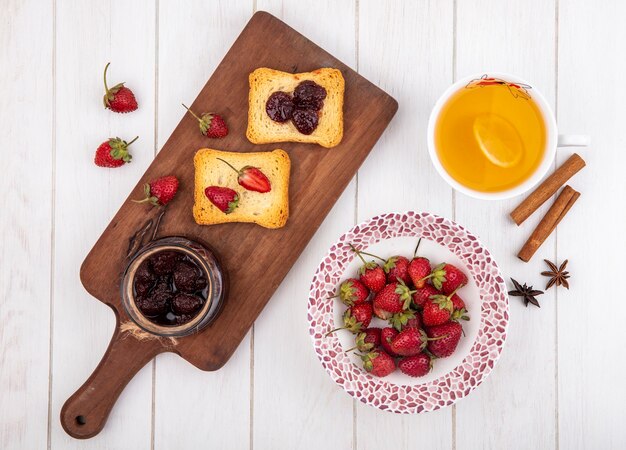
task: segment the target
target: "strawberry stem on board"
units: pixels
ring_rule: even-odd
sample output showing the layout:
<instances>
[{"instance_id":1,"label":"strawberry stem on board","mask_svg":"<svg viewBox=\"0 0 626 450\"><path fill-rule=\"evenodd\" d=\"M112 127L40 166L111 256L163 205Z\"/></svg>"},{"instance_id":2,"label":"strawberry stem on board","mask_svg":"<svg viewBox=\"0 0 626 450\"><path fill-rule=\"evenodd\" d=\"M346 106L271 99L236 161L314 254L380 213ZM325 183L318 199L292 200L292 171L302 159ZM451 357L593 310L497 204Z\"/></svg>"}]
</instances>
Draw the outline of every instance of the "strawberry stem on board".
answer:
<instances>
[{"instance_id":1,"label":"strawberry stem on board","mask_svg":"<svg viewBox=\"0 0 626 450\"><path fill-rule=\"evenodd\" d=\"M129 142L127 143L126 144L127 147L131 145L133 143L138 139L138 136L137 136Z\"/></svg>"},{"instance_id":2,"label":"strawberry stem on board","mask_svg":"<svg viewBox=\"0 0 626 450\"><path fill-rule=\"evenodd\" d=\"M232 165L223 159L221 158L215 158L225 163L226 164L236 172L239 174L241 174L241 171L237 169Z\"/></svg>"},{"instance_id":3,"label":"strawberry stem on board","mask_svg":"<svg viewBox=\"0 0 626 450\"><path fill-rule=\"evenodd\" d=\"M203 122L203 120L199 117L188 107L184 104L181 103L184 108L195 118L200 122Z\"/></svg>"}]
</instances>

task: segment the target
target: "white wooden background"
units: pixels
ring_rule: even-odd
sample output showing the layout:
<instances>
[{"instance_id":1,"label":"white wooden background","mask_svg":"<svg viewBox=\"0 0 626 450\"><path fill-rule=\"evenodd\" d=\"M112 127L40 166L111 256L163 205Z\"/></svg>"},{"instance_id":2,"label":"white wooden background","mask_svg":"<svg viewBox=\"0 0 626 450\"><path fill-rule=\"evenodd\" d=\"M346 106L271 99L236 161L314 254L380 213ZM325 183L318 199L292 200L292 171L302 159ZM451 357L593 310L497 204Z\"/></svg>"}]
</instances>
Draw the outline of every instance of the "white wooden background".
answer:
<instances>
[{"instance_id":1,"label":"white wooden background","mask_svg":"<svg viewBox=\"0 0 626 450\"><path fill-rule=\"evenodd\" d=\"M626 448L626 392L623 335L623 254L626 247L626 188L625 89L626 1L567 0L434 0L430 1L334 0L233 0L213 1L135 0L2 0L0 7L0 349L0 448L5 449L334 449L584 449ZM93 371L108 344L115 321L110 309L84 292L77 275L81 261L182 116L181 101L192 101L254 11L266 10L278 16L392 94L401 103L397 116L228 364L215 374L199 371L173 354L161 355L139 373L122 394L102 434L88 441L75 441L64 433L58 421L61 405ZM486 382L458 405L418 417L392 415L355 402L327 377L312 351L306 327L306 302L311 276L329 245L347 228L378 213L408 209L425 210L453 218L478 234L497 258L504 274L542 286L543 259L570 259L571 290L552 290L541 298L542 309L526 308L516 299L512 300L509 336L501 360ZM506 217L517 200L488 203L453 193L436 174L427 157L425 133L429 111L442 90L458 77L487 70L512 72L531 81L555 108L561 132L591 134L593 147L581 151L589 166L571 182L583 196L529 265L513 257L542 214L535 215L518 230ZM139 98L140 110L124 117L101 109L101 69L111 60L110 80L127 82ZM131 138L138 134L132 164L117 170L102 170L92 164L94 148L109 135Z\"/></svg>"}]
</instances>

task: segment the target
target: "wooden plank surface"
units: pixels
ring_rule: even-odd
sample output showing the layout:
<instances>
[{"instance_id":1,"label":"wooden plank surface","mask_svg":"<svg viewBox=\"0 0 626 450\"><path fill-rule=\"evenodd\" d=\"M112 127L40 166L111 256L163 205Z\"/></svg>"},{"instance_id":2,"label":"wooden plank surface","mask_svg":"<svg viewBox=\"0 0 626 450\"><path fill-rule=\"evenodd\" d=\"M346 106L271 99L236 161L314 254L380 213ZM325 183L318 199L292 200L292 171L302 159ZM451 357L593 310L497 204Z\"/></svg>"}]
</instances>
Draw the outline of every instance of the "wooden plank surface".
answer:
<instances>
[{"instance_id":1,"label":"wooden plank surface","mask_svg":"<svg viewBox=\"0 0 626 450\"><path fill-rule=\"evenodd\" d=\"M242 449L250 445L250 352L250 338L248 334L228 363L220 371L202 372L176 355L168 354L159 355L155 361L154 398L154 448L166 450L178 448L191 449L199 447L221 449L233 448ZM157 125L158 137L156 149L160 149L176 127L184 111L181 102L191 102L204 85L247 22L252 11L252 2L248 0L210 2L196 0L183 2L160 2L158 14L158 66ZM222 433L215 430L231 430L234 423L240 432ZM197 42L202 42L201 50ZM189 420L194 416L199 420Z\"/></svg>"},{"instance_id":2,"label":"wooden plank surface","mask_svg":"<svg viewBox=\"0 0 626 450\"><path fill-rule=\"evenodd\" d=\"M511 298L510 307L511 319L505 348L498 363L488 380L470 396L456 406L456 436L458 449L471 449L479 447L516 449L539 448L554 448L556 441L556 362L555 358L556 318L555 296L552 291L541 297L542 308L525 307L519 298ZM457 13L456 77L463 77L488 70L513 73L530 81L531 85L543 93L549 104L554 105L555 93L555 6L553 2L540 0L508 4L492 0L482 0L471 3L459 1ZM553 259L555 255L554 236L547 240L530 263L526 264L517 259L515 255L542 216L549 203L518 228L507 215L518 203L519 199L494 202L484 202L456 194L455 219L478 235L494 255L510 286L509 276L540 288L544 280L539 274L543 269L543 258ZM478 429L489 429L489 433L474 433ZM500 407L501 401L508 405L504 412ZM507 421L502 421L502 414L507 414ZM572 220L568 216L563 224Z\"/></svg>"},{"instance_id":3,"label":"wooden plank surface","mask_svg":"<svg viewBox=\"0 0 626 450\"><path fill-rule=\"evenodd\" d=\"M625 225L626 221L626 188L622 169L626 163L625 141L622 131L626 116L626 92L621 78L626 68L626 59L610 50L621 48L626 41L626 28L617 24L626 14L626 3L617 1L602 2L598 4L561 0L559 6L558 114L560 131L564 133L588 133L593 139L590 149L581 153L588 165L572 181L572 186L581 192L580 199L558 229L557 244L559 260L570 258L571 291L560 290L558 294L558 324L559 444L561 449L622 448L626 447L626 430L623 419L626 415L626 386L623 381L626 364L621 336L622 325L620 315L624 299L618 287L623 279L622 268L623 251L626 247ZM566 159L567 153L560 153L558 158L561 163Z\"/></svg>"},{"instance_id":4,"label":"wooden plank surface","mask_svg":"<svg viewBox=\"0 0 626 450\"><path fill-rule=\"evenodd\" d=\"M0 354L0 448L9 449L46 447L49 417L48 412L50 345L51 236L53 195L52 190L53 175L52 168L54 126L53 95L53 41L52 4L17 0L3 3L0 13L0 85L5 87L0 100L0 121L3 129L0 154L3 160L3 173L0 177L0 301ZM39 45L32 45L31 28L37 28L42 40ZM42 74L33 68L41 68Z\"/></svg>"},{"instance_id":5,"label":"wooden plank surface","mask_svg":"<svg viewBox=\"0 0 626 450\"><path fill-rule=\"evenodd\" d=\"M51 430L51 447L56 448L82 448L87 444L69 437L59 425L60 406L83 382L95 368L103 354L114 330L115 319L110 308L93 299L81 286L77 269L94 241L153 158L154 141L154 84L155 56L154 52L155 18L154 2L146 0L127 4L120 0L108 0L92 4L86 2L65 0L57 3L56 125L55 257ZM121 397L108 422L106 435L93 438L89 445L93 448L150 448L152 391L150 367L138 374ZM109 73L109 81L126 82L136 93L140 109L127 115L114 114L102 107L103 92L102 72L107 61L112 61ZM115 170L107 170L94 166L93 159L96 147L111 136L130 139L137 135L141 137L132 147L133 159L131 164ZM119 27L119 23L133 22L133 27Z\"/></svg>"},{"instance_id":6,"label":"wooden plank surface","mask_svg":"<svg viewBox=\"0 0 626 450\"><path fill-rule=\"evenodd\" d=\"M626 90L620 80L624 62L614 50L626 45L623 23L624 5L614 0L598 4L581 0L532 1L515 4L484 0L395 2L351 1L293 2L289 0L186 1L160 0L138 2L53 0L49 2L7 1L0 11L0 80L5 90L0 102L4 171L0 184L2 191L1 236L0 299L0 448L322 448L413 448L416 437L430 448L589 448L620 449L626 446L623 374L620 345L619 294L597 294L596 280L619 276L626 192L621 179L624 140L620 136ZM89 441L75 441L63 433L57 418L62 403L95 367L112 333L114 321L110 310L92 299L79 285L77 270L84 255L181 118L180 100L192 100L256 6L283 18L399 99L400 111L357 177L349 186L256 323L254 341L249 334L227 365L217 372L202 372L173 355L159 355L154 367L143 370L122 395L104 432ZM506 273L541 286L541 257L570 259L572 289L544 295L541 309L531 310L512 302L509 338L500 362L483 385L455 407L422 416L400 417L355 404L326 377L311 349L303 322L306 293L314 267L330 243L355 222L380 212L409 208L429 210L456 219L480 236ZM430 106L452 78L490 69L513 71L539 87L557 108L560 131L592 135L592 149L580 152L589 164L571 183L583 196L529 266L518 262L513 255L541 216L541 210L519 229L503 219L516 201L488 204L453 195L433 170L425 152L424 132ZM100 109L100 70L109 57L113 63L111 75L136 89L141 110L120 118ZM103 171L91 166L94 147L107 136L140 133L133 164L117 171ZM390 197L380 190L383 175L400 194ZM267 343L282 347L274 371ZM417 188L406 187L398 178L409 176ZM390 155L399 154L409 163L397 164ZM53 112L58 117L53 139Z\"/></svg>"},{"instance_id":7,"label":"wooden plank surface","mask_svg":"<svg viewBox=\"0 0 626 450\"><path fill-rule=\"evenodd\" d=\"M290 449L327 448L348 448L352 447L353 400L333 383L328 383L328 377L312 350L310 337L301 331L307 329L306 308L311 278L326 250L337 238L336 229L348 229L353 223L357 180L353 179L310 242L255 324L253 365L254 369L254 395L252 401L253 426L252 433L255 450L274 450L288 444ZM324 48L351 67L356 69L355 20L355 1L310 0L298 2L275 0L257 0L257 8L274 14ZM314 11L318 20L310 21L310 11ZM281 374L280 388L276 384L277 373Z\"/></svg>"},{"instance_id":8,"label":"wooden plank surface","mask_svg":"<svg viewBox=\"0 0 626 450\"><path fill-rule=\"evenodd\" d=\"M359 3L359 69L363 75L373 80L397 98L412 99L401 103L397 117L375 150L359 172L358 199L358 222L378 214L392 211L423 210L450 217L452 211L451 190L436 173L429 160L426 144L426 131L429 113L438 96L452 82L452 64L453 26L451 1L405 2L399 7L391 3L368 0ZM357 449L376 449L380 448L415 449L418 435L419 445L430 448L450 448L453 442L452 409L448 408L419 416L392 415L358 403L355 431Z\"/></svg>"}]
</instances>

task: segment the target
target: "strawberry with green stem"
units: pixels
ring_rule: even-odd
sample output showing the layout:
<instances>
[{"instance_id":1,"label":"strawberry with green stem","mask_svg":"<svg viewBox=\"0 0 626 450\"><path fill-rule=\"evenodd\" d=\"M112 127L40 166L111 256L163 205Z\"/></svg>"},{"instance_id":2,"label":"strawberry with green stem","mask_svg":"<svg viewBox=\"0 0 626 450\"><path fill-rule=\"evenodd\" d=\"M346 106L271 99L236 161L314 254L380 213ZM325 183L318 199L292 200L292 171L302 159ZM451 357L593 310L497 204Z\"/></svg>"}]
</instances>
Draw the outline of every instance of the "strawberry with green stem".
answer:
<instances>
[{"instance_id":1,"label":"strawberry with green stem","mask_svg":"<svg viewBox=\"0 0 626 450\"><path fill-rule=\"evenodd\" d=\"M226 164L238 174L237 180L239 184L247 190L263 193L268 193L271 189L271 185L269 180L263 172L259 168L251 166L245 166L240 169L236 168L228 162L221 158L216 158Z\"/></svg>"},{"instance_id":2,"label":"strawberry with green stem","mask_svg":"<svg viewBox=\"0 0 626 450\"><path fill-rule=\"evenodd\" d=\"M467 276L462 271L452 264L442 263L434 268L429 277L434 287L440 290L447 295L466 285L468 281Z\"/></svg>"},{"instance_id":3,"label":"strawberry with green stem","mask_svg":"<svg viewBox=\"0 0 626 450\"><path fill-rule=\"evenodd\" d=\"M416 246L412 260L409 263L407 270L409 276L412 281L415 288L418 289L424 288L429 275L430 275L431 271L430 261L424 257L420 257L416 256L418 250L421 243L421 237Z\"/></svg>"},{"instance_id":4,"label":"strawberry with green stem","mask_svg":"<svg viewBox=\"0 0 626 450\"><path fill-rule=\"evenodd\" d=\"M351 306L355 304L367 301L369 294L367 287L359 280L354 278L351 278L344 281L340 284L338 292L336 295L328 298L338 298L347 306Z\"/></svg>"},{"instance_id":5,"label":"strawberry with green stem","mask_svg":"<svg viewBox=\"0 0 626 450\"><path fill-rule=\"evenodd\" d=\"M424 330L416 328L407 328L401 332L391 340L390 346L394 353L401 356L410 356L415 355L423 351L429 343L430 341L435 340L443 339L443 336L441 336L430 338Z\"/></svg>"},{"instance_id":6,"label":"strawberry with green stem","mask_svg":"<svg viewBox=\"0 0 626 450\"><path fill-rule=\"evenodd\" d=\"M368 328L358 334L355 340L356 346L349 349L344 352L348 353L352 351L357 350L361 352L368 352L373 349L377 348L380 344L381 332L381 328Z\"/></svg>"},{"instance_id":7,"label":"strawberry with green stem","mask_svg":"<svg viewBox=\"0 0 626 450\"><path fill-rule=\"evenodd\" d=\"M457 295L455 290L449 295L438 294L432 296L424 303L422 312L423 322L425 326L431 326L440 325L451 320L469 320L464 301Z\"/></svg>"},{"instance_id":8,"label":"strawberry with green stem","mask_svg":"<svg viewBox=\"0 0 626 450\"><path fill-rule=\"evenodd\" d=\"M363 368L369 373L378 377L384 377L394 372L396 368L394 359L388 354L384 350L378 349L363 355L359 355L363 362Z\"/></svg>"},{"instance_id":9,"label":"strawberry with green stem","mask_svg":"<svg viewBox=\"0 0 626 450\"><path fill-rule=\"evenodd\" d=\"M359 279L368 289L376 293L383 289L386 283L386 277L384 271L378 264L373 261L367 262L363 257L361 251L357 249L351 244L349 244L350 248L356 253L363 263L359 270Z\"/></svg>"},{"instance_id":10,"label":"strawberry with green stem","mask_svg":"<svg viewBox=\"0 0 626 450\"><path fill-rule=\"evenodd\" d=\"M344 326L336 328L328 332L325 336L327 336L337 331L345 329L353 333L359 333L368 327L372 318L372 305L367 302L362 303L358 303L348 308L343 315L343 320Z\"/></svg>"},{"instance_id":11,"label":"strawberry with green stem","mask_svg":"<svg viewBox=\"0 0 626 450\"><path fill-rule=\"evenodd\" d=\"M394 314L398 314L409 309L412 299L412 294L416 291L411 291L400 279L398 282L385 285L385 287L376 294L373 301L373 305L378 317L384 320L389 320ZM410 316L405 319L408 320Z\"/></svg>"},{"instance_id":12,"label":"strawberry with green stem","mask_svg":"<svg viewBox=\"0 0 626 450\"><path fill-rule=\"evenodd\" d=\"M114 112L122 113L126 113L134 111L138 108L137 102L133 93L129 88L125 87L123 82L115 85L111 88L108 87L107 82L107 72L110 65L110 62L106 64L103 77L104 79L105 94L103 98L104 107L109 109Z\"/></svg>"},{"instance_id":13,"label":"strawberry with green stem","mask_svg":"<svg viewBox=\"0 0 626 450\"><path fill-rule=\"evenodd\" d=\"M154 206L163 206L170 202L174 197L178 189L179 183L178 179L174 176L166 176L157 179L145 184L144 187L145 198L141 200L131 200L136 203L143 203L148 202Z\"/></svg>"},{"instance_id":14,"label":"strawberry with green stem","mask_svg":"<svg viewBox=\"0 0 626 450\"><path fill-rule=\"evenodd\" d=\"M238 207L239 201L239 196L237 192L230 188L218 186L210 186L205 189L205 195L211 203L217 207L220 210L226 214L230 214Z\"/></svg>"},{"instance_id":15,"label":"strawberry with green stem","mask_svg":"<svg viewBox=\"0 0 626 450\"><path fill-rule=\"evenodd\" d=\"M129 146L138 139L138 136L129 142L124 141L118 137L109 139L101 144L96 150L94 158L94 162L98 167L116 168L132 161L132 156L128 150Z\"/></svg>"},{"instance_id":16,"label":"strawberry with green stem","mask_svg":"<svg viewBox=\"0 0 626 450\"><path fill-rule=\"evenodd\" d=\"M222 138L228 135L228 128L223 118L219 114L213 113L203 113L200 117L193 112L190 108L183 104L182 105L198 122L202 134L210 138Z\"/></svg>"},{"instance_id":17,"label":"strawberry with green stem","mask_svg":"<svg viewBox=\"0 0 626 450\"><path fill-rule=\"evenodd\" d=\"M391 256L385 260L379 256L366 252L361 251L362 254L378 259L383 263L382 268L386 275L387 283L392 283L399 279L406 284L410 284L411 279L408 273L409 260L405 257L400 255Z\"/></svg>"}]
</instances>

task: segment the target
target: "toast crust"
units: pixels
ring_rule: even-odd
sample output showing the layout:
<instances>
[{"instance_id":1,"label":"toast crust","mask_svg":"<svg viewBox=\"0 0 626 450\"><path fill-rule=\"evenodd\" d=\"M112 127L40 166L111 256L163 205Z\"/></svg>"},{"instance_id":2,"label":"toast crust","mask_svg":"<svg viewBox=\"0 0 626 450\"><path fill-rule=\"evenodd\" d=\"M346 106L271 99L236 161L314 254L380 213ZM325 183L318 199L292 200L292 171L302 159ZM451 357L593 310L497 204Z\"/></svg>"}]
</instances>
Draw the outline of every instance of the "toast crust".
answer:
<instances>
[{"instance_id":1,"label":"toast crust","mask_svg":"<svg viewBox=\"0 0 626 450\"><path fill-rule=\"evenodd\" d=\"M194 198L193 215L196 222L201 225L207 225L237 222L254 223L266 228L274 229L283 227L287 222L289 215L289 197L290 159L287 153L281 149L276 149L270 152L255 152L247 153L222 151L208 148L204 148L197 151L194 157L195 178L194 183ZM237 173L216 158L221 158L238 168L248 165L258 167L269 179L271 186L271 192L261 193L247 190L237 183ZM204 193L205 188L212 185L216 185L231 188L239 194L239 206L229 214L225 214L208 200Z\"/></svg>"},{"instance_id":2,"label":"toast crust","mask_svg":"<svg viewBox=\"0 0 626 450\"><path fill-rule=\"evenodd\" d=\"M321 68L310 72L293 74L268 68L258 68L249 74L249 98L248 125L246 135L250 142L257 144L262 144L280 142L290 142L313 143L329 148L337 145L341 142L343 135L343 107L345 87L345 82L340 70L332 68ZM272 121L265 111L265 105L272 92L281 91L292 93L297 85L304 80L312 80L326 89L327 95L322 108L319 112L319 124L312 134L306 135L299 132L291 121L280 123Z\"/></svg>"}]
</instances>

